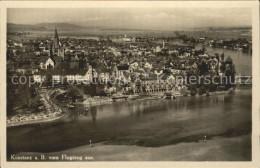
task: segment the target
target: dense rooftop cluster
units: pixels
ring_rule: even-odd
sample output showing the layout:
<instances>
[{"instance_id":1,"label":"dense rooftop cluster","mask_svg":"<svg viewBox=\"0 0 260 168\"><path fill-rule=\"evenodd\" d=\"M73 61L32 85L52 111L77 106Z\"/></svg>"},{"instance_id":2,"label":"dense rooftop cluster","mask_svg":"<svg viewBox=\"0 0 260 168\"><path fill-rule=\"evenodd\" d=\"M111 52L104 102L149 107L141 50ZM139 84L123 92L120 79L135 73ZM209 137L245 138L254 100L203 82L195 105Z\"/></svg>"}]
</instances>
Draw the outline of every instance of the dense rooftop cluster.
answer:
<instances>
[{"instance_id":1,"label":"dense rooftop cluster","mask_svg":"<svg viewBox=\"0 0 260 168\"><path fill-rule=\"evenodd\" d=\"M224 59L224 53L219 54L209 55L204 47L196 50L194 45L182 45L174 43L175 38L136 37L127 37L127 35L114 37L101 37L98 39L82 39L66 37L67 38L60 38L55 28L54 38L46 37L32 39L28 38L21 38L18 40L14 38L8 38L7 44L7 49L8 73L21 75L23 74L32 75L34 79L37 83L51 80L45 78L50 77L57 84L63 82L63 80L80 83L88 81L90 83L94 80L100 80L104 82L107 87L118 87L118 90L137 92L149 92L151 88L147 89L138 85L140 82L142 86L149 81L153 81L158 80L158 76L164 76L159 79L164 80L170 79L177 80L175 76L200 75L221 75L226 73L230 64L233 74L235 73L233 63L231 58ZM158 91L169 91L170 87L179 90L185 86L179 82L174 82L174 86L160 88L160 84ZM113 85L110 81L112 77L118 79L126 81L121 85ZM204 39L200 39L202 42Z\"/></svg>"}]
</instances>

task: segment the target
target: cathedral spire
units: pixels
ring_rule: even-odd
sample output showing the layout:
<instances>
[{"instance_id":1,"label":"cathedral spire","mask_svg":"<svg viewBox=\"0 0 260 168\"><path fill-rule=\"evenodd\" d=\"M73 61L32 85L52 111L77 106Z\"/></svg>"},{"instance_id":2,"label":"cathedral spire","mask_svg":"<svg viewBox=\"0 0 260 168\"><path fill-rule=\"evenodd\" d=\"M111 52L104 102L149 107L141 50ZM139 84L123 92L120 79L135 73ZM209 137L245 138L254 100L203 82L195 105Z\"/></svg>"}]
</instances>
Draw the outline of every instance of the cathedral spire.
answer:
<instances>
[{"instance_id":1,"label":"cathedral spire","mask_svg":"<svg viewBox=\"0 0 260 168\"><path fill-rule=\"evenodd\" d=\"M58 42L59 40L59 39L56 27L55 28L55 38Z\"/></svg>"},{"instance_id":2,"label":"cathedral spire","mask_svg":"<svg viewBox=\"0 0 260 168\"><path fill-rule=\"evenodd\" d=\"M60 44L59 39L58 33L56 28L55 26L55 31L54 44L54 48L57 49L59 48L59 42Z\"/></svg>"}]
</instances>

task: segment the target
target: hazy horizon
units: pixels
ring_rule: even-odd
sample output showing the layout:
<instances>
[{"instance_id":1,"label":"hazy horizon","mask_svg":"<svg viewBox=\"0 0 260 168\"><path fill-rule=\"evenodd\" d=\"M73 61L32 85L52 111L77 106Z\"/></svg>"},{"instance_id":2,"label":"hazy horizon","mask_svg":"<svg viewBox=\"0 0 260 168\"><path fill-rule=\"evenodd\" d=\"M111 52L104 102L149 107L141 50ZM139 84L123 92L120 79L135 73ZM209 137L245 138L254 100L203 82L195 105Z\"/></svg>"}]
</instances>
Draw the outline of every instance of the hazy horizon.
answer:
<instances>
[{"instance_id":1,"label":"hazy horizon","mask_svg":"<svg viewBox=\"0 0 260 168\"><path fill-rule=\"evenodd\" d=\"M69 9L61 8L57 9L53 8L42 8L34 9L22 8L18 9L12 8L7 10L7 22L17 24L28 24L51 23L64 23L73 24L86 27L99 27L108 28L131 29L143 29L166 30L171 30L186 29L206 27L233 27L252 26L251 9L249 8L139 8L135 9L131 8L101 8Z\"/></svg>"}]
</instances>

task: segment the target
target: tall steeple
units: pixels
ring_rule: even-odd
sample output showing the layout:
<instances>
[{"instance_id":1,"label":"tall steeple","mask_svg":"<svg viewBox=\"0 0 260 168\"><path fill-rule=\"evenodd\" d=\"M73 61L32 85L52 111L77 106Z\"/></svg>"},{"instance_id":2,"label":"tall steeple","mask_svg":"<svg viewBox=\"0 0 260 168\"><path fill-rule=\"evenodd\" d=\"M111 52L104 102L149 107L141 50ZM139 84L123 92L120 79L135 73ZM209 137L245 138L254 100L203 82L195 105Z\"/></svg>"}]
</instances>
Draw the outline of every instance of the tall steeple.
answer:
<instances>
[{"instance_id":1,"label":"tall steeple","mask_svg":"<svg viewBox=\"0 0 260 168\"><path fill-rule=\"evenodd\" d=\"M55 39L58 40L59 40L58 33L57 34L57 29L55 27Z\"/></svg>"},{"instance_id":2,"label":"tall steeple","mask_svg":"<svg viewBox=\"0 0 260 168\"><path fill-rule=\"evenodd\" d=\"M59 48L59 39L56 27L55 26L55 31L54 44L54 48Z\"/></svg>"}]
</instances>

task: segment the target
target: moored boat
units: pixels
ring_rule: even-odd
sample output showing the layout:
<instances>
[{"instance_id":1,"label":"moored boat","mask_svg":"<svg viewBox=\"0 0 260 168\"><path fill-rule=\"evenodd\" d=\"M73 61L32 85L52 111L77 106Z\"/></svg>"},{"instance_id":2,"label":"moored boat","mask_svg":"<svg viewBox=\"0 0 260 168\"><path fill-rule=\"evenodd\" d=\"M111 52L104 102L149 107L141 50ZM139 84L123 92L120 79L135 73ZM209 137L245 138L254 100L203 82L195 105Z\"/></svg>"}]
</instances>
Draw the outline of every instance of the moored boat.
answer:
<instances>
[{"instance_id":1,"label":"moored boat","mask_svg":"<svg viewBox=\"0 0 260 168\"><path fill-rule=\"evenodd\" d=\"M174 94L173 96L173 94L168 92L169 93L165 93L165 98L168 99L175 99L176 98Z\"/></svg>"},{"instance_id":2,"label":"moored boat","mask_svg":"<svg viewBox=\"0 0 260 168\"><path fill-rule=\"evenodd\" d=\"M114 94L112 97L113 102L114 101L118 101L127 100L128 99L128 95L118 94Z\"/></svg>"}]
</instances>

